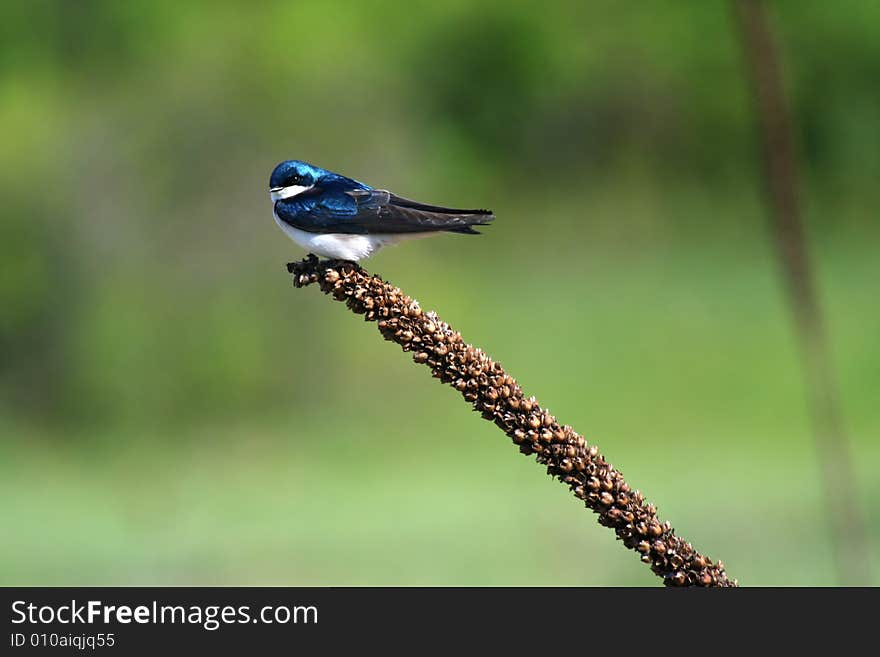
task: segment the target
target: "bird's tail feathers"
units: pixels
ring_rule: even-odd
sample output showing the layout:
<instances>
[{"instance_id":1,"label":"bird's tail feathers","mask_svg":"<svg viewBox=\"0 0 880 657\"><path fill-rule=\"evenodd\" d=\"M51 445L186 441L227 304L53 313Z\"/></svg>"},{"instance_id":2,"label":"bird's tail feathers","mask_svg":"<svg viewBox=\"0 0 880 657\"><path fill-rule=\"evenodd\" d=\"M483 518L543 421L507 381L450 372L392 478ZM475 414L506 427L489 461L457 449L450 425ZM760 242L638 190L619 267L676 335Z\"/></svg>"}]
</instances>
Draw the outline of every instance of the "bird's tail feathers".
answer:
<instances>
[{"instance_id":1,"label":"bird's tail feathers","mask_svg":"<svg viewBox=\"0 0 880 657\"><path fill-rule=\"evenodd\" d=\"M473 226L483 226L488 224L496 218L491 213L477 215L465 216L460 217L464 224L447 228L445 232L450 232L462 234L481 234L481 232L473 228Z\"/></svg>"}]
</instances>

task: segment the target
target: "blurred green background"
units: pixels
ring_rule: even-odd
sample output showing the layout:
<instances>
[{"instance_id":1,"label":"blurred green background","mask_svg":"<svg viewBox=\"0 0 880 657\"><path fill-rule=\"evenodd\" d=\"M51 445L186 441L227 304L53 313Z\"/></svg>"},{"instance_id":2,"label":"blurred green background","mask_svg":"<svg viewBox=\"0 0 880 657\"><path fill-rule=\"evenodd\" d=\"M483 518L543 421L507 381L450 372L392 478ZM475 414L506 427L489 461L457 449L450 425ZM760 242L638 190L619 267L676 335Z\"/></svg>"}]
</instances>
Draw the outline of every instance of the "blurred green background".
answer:
<instances>
[{"instance_id":1,"label":"blurred green background","mask_svg":"<svg viewBox=\"0 0 880 657\"><path fill-rule=\"evenodd\" d=\"M311 289L295 291L282 265L304 254L275 227L266 190L270 171L280 159L300 158L426 202L493 208L499 218L479 239L452 235L386 250L366 264L439 314L498 360L564 422L583 432L697 548L721 559L741 584L829 585L837 581L796 345L769 235L748 84L728 2L405 2L124 2L5 2L0 9L0 475L0 584L103 584L485 584L656 585L653 575L543 470L368 325ZM880 542L880 302L880 221L880 3L812 0L774 3L803 168L806 215L857 471L862 506L874 546Z\"/></svg>"}]
</instances>

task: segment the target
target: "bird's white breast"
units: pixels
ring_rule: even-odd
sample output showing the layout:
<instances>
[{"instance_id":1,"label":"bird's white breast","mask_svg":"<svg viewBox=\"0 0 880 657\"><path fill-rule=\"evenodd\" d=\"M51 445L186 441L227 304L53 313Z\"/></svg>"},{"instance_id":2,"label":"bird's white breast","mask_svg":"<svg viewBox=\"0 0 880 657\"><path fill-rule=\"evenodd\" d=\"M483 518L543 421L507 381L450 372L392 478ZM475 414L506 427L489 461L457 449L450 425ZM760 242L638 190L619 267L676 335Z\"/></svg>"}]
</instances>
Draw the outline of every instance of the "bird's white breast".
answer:
<instances>
[{"instance_id":1,"label":"bird's white breast","mask_svg":"<svg viewBox=\"0 0 880 657\"><path fill-rule=\"evenodd\" d=\"M395 244L404 239L425 236L427 233L403 234L380 234L362 235L358 234L318 233L307 232L296 228L284 222L273 212L276 223L292 240L309 252L323 257L346 260L359 261L372 255L382 247Z\"/></svg>"}]
</instances>

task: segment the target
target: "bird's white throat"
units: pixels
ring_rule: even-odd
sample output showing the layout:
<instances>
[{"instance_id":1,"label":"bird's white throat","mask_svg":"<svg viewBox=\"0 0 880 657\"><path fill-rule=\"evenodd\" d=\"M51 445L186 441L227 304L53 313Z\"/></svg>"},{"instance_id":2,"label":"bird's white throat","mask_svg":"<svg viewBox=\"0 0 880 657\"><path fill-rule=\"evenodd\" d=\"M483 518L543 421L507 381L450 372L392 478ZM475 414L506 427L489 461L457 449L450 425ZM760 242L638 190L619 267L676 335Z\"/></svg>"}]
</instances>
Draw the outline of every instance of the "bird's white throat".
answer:
<instances>
[{"instance_id":1,"label":"bird's white throat","mask_svg":"<svg viewBox=\"0 0 880 657\"><path fill-rule=\"evenodd\" d=\"M299 185L289 185L291 186L284 187L277 191L270 191L270 195L272 202L293 197L298 195L313 188L314 185L305 186Z\"/></svg>"}]
</instances>

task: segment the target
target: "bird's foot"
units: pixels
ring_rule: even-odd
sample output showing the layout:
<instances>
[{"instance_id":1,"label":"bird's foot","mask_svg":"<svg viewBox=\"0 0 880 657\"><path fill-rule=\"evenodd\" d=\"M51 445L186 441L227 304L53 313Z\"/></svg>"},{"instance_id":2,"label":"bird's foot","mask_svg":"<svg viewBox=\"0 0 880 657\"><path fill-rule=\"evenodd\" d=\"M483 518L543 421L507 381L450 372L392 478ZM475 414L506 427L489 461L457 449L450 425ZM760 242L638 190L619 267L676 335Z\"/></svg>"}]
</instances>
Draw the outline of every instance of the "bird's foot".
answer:
<instances>
[{"instance_id":1,"label":"bird's foot","mask_svg":"<svg viewBox=\"0 0 880 657\"><path fill-rule=\"evenodd\" d=\"M292 274L298 274L305 273L307 270L312 269L318 264L319 260L315 254L310 253L303 260L295 262L290 262L286 263L287 271Z\"/></svg>"}]
</instances>

